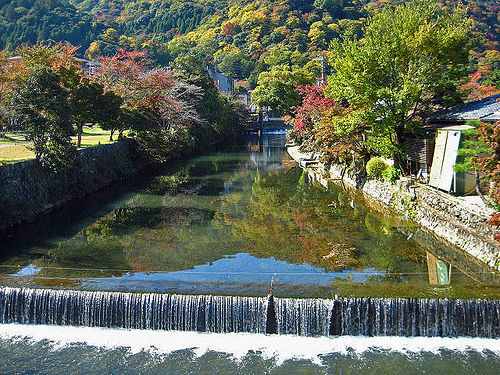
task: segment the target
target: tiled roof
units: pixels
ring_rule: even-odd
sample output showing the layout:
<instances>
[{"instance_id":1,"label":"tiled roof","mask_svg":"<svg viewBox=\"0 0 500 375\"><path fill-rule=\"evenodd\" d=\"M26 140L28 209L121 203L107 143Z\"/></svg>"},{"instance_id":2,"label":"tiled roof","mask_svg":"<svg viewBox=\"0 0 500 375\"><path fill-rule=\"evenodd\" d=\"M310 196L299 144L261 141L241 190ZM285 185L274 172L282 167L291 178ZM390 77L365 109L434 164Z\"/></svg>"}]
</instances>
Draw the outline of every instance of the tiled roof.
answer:
<instances>
[{"instance_id":1,"label":"tiled roof","mask_svg":"<svg viewBox=\"0 0 500 375\"><path fill-rule=\"evenodd\" d=\"M429 119L434 120L454 120L458 121L463 120L472 120L495 121L500 120L500 94L490 96L480 100L468 102L448 109L435 112L429 115Z\"/></svg>"}]
</instances>

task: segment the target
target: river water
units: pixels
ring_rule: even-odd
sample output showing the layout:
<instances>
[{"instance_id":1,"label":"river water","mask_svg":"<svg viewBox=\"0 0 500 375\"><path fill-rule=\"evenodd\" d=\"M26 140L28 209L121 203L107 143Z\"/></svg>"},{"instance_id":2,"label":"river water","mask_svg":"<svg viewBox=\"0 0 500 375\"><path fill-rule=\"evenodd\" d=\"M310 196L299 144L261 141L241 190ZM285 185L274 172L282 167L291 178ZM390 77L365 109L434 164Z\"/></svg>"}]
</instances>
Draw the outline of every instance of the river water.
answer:
<instances>
[{"instance_id":1,"label":"river water","mask_svg":"<svg viewBox=\"0 0 500 375\"><path fill-rule=\"evenodd\" d=\"M261 137L249 137L245 145L236 151L205 155L171 165L152 175L114 186L86 199L59 210L29 225L3 233L0 243L0 285L18 287L110 291L265 296L271 288L277 297L381 297L499 299L499 277L470 258L395 214L378 212L360 198L354 198L335 186L315 186L286 154L283 134L268 134ZM327 337L318 338L253 334L214 334L3 324L0 333L0 373L280 373L287 371L306 373L436 373L452 370L458 373L494 373L499 364L500 345L497 339L486 339Z\"/></svg>"},{"instance_id":2,"label":"river water","mask_svg":"<svg viewBox=\"0 0 500 375\"><path fill-rule=\"evenodd\" d=\"M41 326L0 325L0 372L7 374L416 374L497 374L500 363L500 347L498 341L490 339L403 338L397 337L372 338L362 337L313 338L282 335L234 334L208 334L170 331L112 330L107 329Z\"/></svg>"}]
</instances>

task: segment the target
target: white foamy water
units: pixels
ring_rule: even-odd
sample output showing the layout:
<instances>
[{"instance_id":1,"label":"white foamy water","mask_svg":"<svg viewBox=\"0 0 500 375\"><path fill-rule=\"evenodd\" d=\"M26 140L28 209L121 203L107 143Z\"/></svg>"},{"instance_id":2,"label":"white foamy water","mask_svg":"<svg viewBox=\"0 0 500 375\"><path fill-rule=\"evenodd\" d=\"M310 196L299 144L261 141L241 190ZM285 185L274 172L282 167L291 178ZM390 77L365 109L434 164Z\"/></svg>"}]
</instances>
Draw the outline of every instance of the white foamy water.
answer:
<instances>
[{"instance_id":1,"label":"white foamy water","mask_svg":"<svg viewBox=\"0 0 500 375\"><path fill-rule=\"evenodd\" d=\"M424 352L437 354L443 349L458 352L474 351L480 353L487 351L500 357L500 339L468 338L382 337L355 337L351 336L331 337L304 337L285 335L240 334L232 333L222 334L172 331L156 331L57 326L6 324L0 324L0 339L13 341L28 340L34 343L44 340L50 341L53 351L60 350L72 344L79 343L106 349L127 348L131 353L148 352L155 354L166 354L190 348L198 357L210 351L226 353L237 359L243 358L249 351L258 352L265 358L275 358L278 364L289 359L304 359L320 365L320 356L335 353L343 354L354 353L361 354L370 350L387 350L407 354Z\"/></svg>"}]
</instances>

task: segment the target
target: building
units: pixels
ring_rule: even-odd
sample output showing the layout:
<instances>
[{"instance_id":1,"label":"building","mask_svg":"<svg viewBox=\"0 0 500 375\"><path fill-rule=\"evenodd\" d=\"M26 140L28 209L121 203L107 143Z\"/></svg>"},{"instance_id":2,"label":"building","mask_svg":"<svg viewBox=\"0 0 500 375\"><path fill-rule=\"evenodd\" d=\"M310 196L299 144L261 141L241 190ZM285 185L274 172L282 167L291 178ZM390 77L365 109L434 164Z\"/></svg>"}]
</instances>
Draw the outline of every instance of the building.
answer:
<instances>
[{"instance_id":1,"label":"building","mask_svg":"<svg viewBox=\"0 0 500 375\"><path fill-rule=\"evenodd\" d=\"M495 122L500 120L500 93L483 99L469 102L444 110L432 113L428 117L428 124L425 128L428 134L435 134L434 140L434 147L419 148L421 155L425 155L426 164L431 159L429 151L432 150L432 160L429 177L429 185L433 186L442 190L461 194L465 194L473 191L476 186L476 181L475 174L471 173L458 173L453 170L454 165L458 162L460 162L458 152L461 142L464 138L463 131L474 127L466 123L471 120L478 120L484 122Z\"/></svg>"},{"instance_id":2,"label":"building","mask_svg":"<svg viewBox=\"0 0 500 375\"><path fill-rule=\"evenodd\" d=\"M470 120L479 120L485 122L495 122L500 120L500 94L496 94L479 100L469 102L447 109L432 113L428 118L434 123L439 124L439 123L450 124L464 124Z\"/></svg>"},{"instance_id":3,"label":"building","mask_svg":"<svg viewBox=\"0 0 500 375\"><path fill-rule=\"evenodd\" d=\"M234 90L234 80L220 73L215 70L208 67L207 66L207 71L210 76L214 81L217 86L219 92L225 94L229 94L233 92Z\"/></svg>"},{"instance_id":4,"label":"building","mask_svg":"<svg viewBox=\"0 0 500 375\"><path fill-rule=\"evenodd\" d=\"M100 70L100 63L96 61L93 61L81 58L74 57L73 60L79 63L85 75L89 75L92 76L97 72Z\"/></svg>"}]
</instances>

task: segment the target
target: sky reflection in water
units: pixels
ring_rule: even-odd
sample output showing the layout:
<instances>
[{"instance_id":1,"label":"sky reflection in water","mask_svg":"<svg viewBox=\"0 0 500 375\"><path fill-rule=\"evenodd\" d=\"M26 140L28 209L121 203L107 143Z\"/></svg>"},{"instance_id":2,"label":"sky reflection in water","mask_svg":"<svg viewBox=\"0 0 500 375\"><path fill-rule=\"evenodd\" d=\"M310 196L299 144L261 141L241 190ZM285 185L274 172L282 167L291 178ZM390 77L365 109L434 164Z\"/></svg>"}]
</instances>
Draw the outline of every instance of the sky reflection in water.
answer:
<instances>
[{"instance_id":1,"label":"sky reflection in water","mask_svg":"<svg viewBox=\"0 0 500 375\"><path fill-rule=\"evenodd\" d=\"M240 282L245 283L270 283L272 277L277 284L292 284L325 285L332 283L336 279L350 279L350 281L359 283L366 282L370 276L383 275L383 273L374 269L366 269L360 272L349 270L345 270L338 272L329 272L308 264L292 264L274 259L273 257L264 259L254 257L246 253L239 253L233 256L227 256L214 262L196 266L191 270L187 270L168 273L146 273L142 272L128 273L120 278L124 280L137 281L163 281L178 282L219 283L223 282L234 283Z\"/></svg>"}]
</instances>

